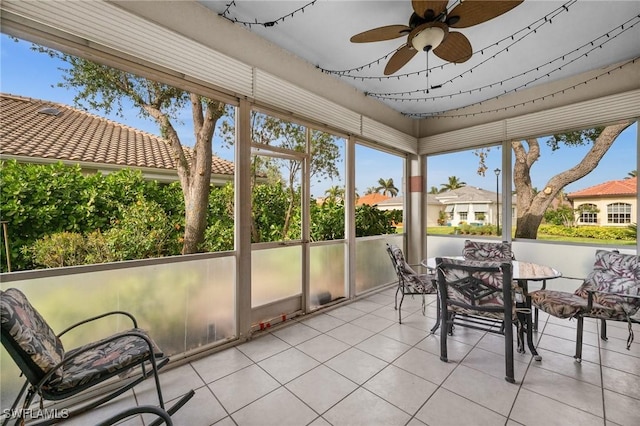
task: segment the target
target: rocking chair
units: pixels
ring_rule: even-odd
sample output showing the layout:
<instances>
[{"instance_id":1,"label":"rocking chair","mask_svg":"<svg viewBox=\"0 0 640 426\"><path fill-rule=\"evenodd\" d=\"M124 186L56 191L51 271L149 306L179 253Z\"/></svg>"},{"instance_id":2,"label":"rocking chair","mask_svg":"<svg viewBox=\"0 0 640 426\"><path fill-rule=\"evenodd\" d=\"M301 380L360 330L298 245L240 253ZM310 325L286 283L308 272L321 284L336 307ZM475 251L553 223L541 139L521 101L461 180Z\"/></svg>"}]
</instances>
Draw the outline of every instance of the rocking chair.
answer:
<instances>
[{"instance_id":1,"label":"rocking chair","mask_svg":"<svg viewBox=\"0 0 640 426\"><path fill-rule=\"evenodd\" d=\"M7 425L11 419L16 419L15 425L21 424L35 397L40 395L40 408L44 401L64 401L113 378L115 389L74 409L65 410L64 419L71 418L90 410L126 392L150 376L154 377L160 408L165 410L159 379L158 370L169 362L169 358L163 355L145 331L139 328L135 319L131 314L121 311L108 312L85 320L73 325L56 335L19 289L12 288L5 291L0 291L1 339L3 345L27 379L2 424ZM71 350L65 350L60 339L62 335L79 326L112 315L124 315L132 321L133 328ZM169 415L173 414L195 395L192 389L166 411ZM48 425L60 422L60 418L39 419L34 425ZM16 409L26 390L27 392L21 410ZM164 420L158 419L152 425L159 425Z\"/></svg>"}]
</instances>

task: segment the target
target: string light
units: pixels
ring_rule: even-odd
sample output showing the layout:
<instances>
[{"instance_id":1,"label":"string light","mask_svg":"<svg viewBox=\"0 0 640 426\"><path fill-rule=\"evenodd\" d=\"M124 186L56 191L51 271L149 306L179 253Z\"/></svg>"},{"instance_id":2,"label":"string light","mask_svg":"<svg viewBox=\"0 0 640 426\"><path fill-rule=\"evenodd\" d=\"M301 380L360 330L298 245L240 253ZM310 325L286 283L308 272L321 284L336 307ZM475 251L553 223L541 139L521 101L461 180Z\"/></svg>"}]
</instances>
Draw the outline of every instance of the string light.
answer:
<instances>
[{"instance_id":1,"label":"string light","mask_svg":"<svg viewBox=\"0 0 640 426\"><path fill-rule=\"evenodd\" d=\"M532 23L510 35L503 38L493 43L474 52L473 54L481 53L484 56L484 50L488 50L492 47L496 47L508 40L514 40L507 48L507 49L535 32L535 29L550 23L548 17L550 16L554 17L562 13L568 12L570 7L578 1L576 0L570 0L545 16L536 20ZM346 70L330 70L318 67L322 71L329 74L335 74L344 77L362 81L372 79L376 79L381 78L386 79L402 77L406 78L426 73L426 71L420 71L381 77L375 76L363 76L349 75L352 73L360 72L370 67L371 64L377 64L385 60L390 55L388 54L366 64ZM493 55L486 60L474 67L474 69L488 61L494 59L499 54L505 52L505 49L502 50ZM446 66L454 66L457 64L453 61L439 67L442 69ZM515 40L515 36L526 31L524 35ZM537 25L533 30L531 28Z\"/></svg>"},{"instance_id":2,"label":"string light","mask_svg":"<svg viewBox=\"0 0 640 426\"><path fill-rule=\"evenodd\" d=\"M403 113L403 115L415 118L435 117L440 118L467 117L515 108L549 98L606 75L610 75L613 70L559 91L523 103L497 109L478 112L471 114L444 114L461 110L473 106L481 105L485 102L525 88L539 80L545 78L578 60L587 57L593 50L602 48L606 44L640 23L640 14L612 30L577 48L545 63L505 79L468 90L449 94L427 97L411 97L417 94L430 94L429 88L435 89L447 86L468 74L472 74L473 70L486 64L532 34L536 34L538 29L547 24L551 25L554 18L563 13L567 13L578 0L569 0L558 8L513 33L474 52L484 57L486 52L507 42L506 46L494 53L488 55L479 63L459 74L437 85L429 86L425 88L408 91L383 93L365 92L365 95L382 100L401 102L420 102L431 101L469 94L492 88L545 68L560 60L564 63L529 81L509 90L504 90L501 94L478 102L453 109L429 113ZM429 68L420 71L388 76L370 76L354 75L384 62L398 50L394 50L366 64L343 70L331 70L316 66L324 73L363 82L371 80L384 81L391 79L399 80L424 74L429 78ZM232 8L237 6L235 0L227 4L225 10L218 15L224 18L250 28L254 26L272 27L316 4L318 0L314 0L274 20L261 22L255 17L253 22L240 20L231 16ZM433 68L442 70L447 66L456 66L455 61L451 61ZM640 59L636 58L618 67L619 69ZM580 54L566 63L566 60L579 53ZM448 9L453 8L458 2L454 2ZM590 49L582 53L585 48ZM602 38L606 39L599 43Z\"/></svg>"},{"instance_id":3,"label":"string light","mask_svg":"<svg viewBox=\"0 0 640 426\"><path fill-rule=\"evenodd\" d=\"M268 21L259 22L255 17L253 22L245 21L230 17L231 8L237 6L235 0L226 5L225 10L218 15L232 22L236 23L241 24L250 28L255 25L266 27L272 27L280 23L285 21L286 18L291 17L299 13L304 13L305 9L316 4L317 0L313 0L305 5L298 8L293 11L274 20Z\"/></svg>"},{"instance_id":4,"label":"string light","mask_svg":"<svg viewBox=\"0 0 640 426\"><path fill-rule=\"evenodd\" d=\"M588 54L594 50L599 49L607 43L612 41L616 38L640 23L640 15L630 19L621 25L569 52L561 55L541 65L538 65L530 69L500 81L491 83L472 89L464 91L460 91L452 95L443 95L426 98L412 98L408 99L403 97L423 92L419 89L410 91L382 93L369 92L368 96L383 100L406 100L419 102L429 99L439 99L466 94L471 94L475 92L479 92L483 89L492 88L493 86L502 85L507 82L521 77L546 67L558 61L566 61L566 58L580 52L587 47L591 49L566 62L558 66L554 69L514 89L514 91L532 84L542 78L549 77L551 73L558 71L572 63L580 59L588 57ZM601 43L596 45L596 42L601 39L605 40ZM461 75L447 81L461 77ZM509 93L505 89L504 94ZM619 30L617 34L611 35Z\"/></svg>"},{"instance_id":5,"label":"string light","mask_svg":"<svg viewBox=\"0 0 640 426\"><path fill-rule=\"evenodd\" d=\"M532 99L528 101L504 107L489 110L485 110L477 112L464 114L446 114L447 112L456 111L475 105L479 105L488 100L446 111L427 113L403 113L403 115L414 118L464 118L484 114L500 112L534 103L556 95L564 94L568 90L574 90L578 87L597 80L605 75L609 75L629 65L640 61L640 57L637 57L629 61L616 67L615 69L606 71L579 83L570 86L556 91L552 93Z\"/></svg>"}]
</instances>

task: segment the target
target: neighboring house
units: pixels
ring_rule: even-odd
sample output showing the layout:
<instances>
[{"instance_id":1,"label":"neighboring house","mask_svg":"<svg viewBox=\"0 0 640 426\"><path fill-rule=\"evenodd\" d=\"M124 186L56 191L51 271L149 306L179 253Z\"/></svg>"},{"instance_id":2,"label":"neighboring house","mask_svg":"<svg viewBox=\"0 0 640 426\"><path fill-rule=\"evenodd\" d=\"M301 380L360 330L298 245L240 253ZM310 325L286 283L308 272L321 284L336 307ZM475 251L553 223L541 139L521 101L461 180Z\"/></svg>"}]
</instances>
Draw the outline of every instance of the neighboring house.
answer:
<instances>
[{"instance_id":1,"label":"neighboring house","mask_svg":"<svg viewBox=\"0 0 640 426\"><path fill-rule=\"evenodd\" d=\"M440 213L443 211L445 207L437 198L437 194L426 194L426 208L427 222L426 226L430 227L443 226L439 223ZM444 224L446 224L446 220Z\"/></svg>"},{"instance_id":2,"label":"neighboring house","mask_svg":"<svg viewBox=\"0 0 640 426\"><path fill-rule=\"evenodd\" d=\"M443 225L452 226L459 226L462 222L474 225L496 225L496 193L471 186L465 186L460 188L436 194L426 194L426 203L427 227L441 226L439 220L443 211L446 218ZM396 209L403 210L403 197L394 197L378 203L378 208L385 210Z\"/></svg>"},{"instance_id":3,"label":"neighboring house","mask_svg":"<svg viewBox=\"0 0 640 426\"><path fill-rule=\"evenodd\" d=\"M97 173L108 174L124 168L141 171L146 179L164 182L172 182L178 179L172 152L167 142L161 138L145 132L66 105L35 99L5 94L0 94L0 160L14 159L19 162L46 164L61 162L68 165L79 165L86 174ZM213 156L211 182L215 185L220 185L233 180L235 163ZM185 153L189 157L191 150L186 146Z\"/></svg>"},{"instance_id":4,"label":"neighboring house","mask_svg":"<svg viewBox=\"0 0 640 426\"><path fill-rule=\"evenodd\" d=\"M443 225L456 226L463 222L478 225L491 225L496 223L496 193L469 186L436 194L426 194L427 227L440 226L438 222L442 211L447 215ZM370 194L359 199L357 204L375 204L380 210L403 210L403 196L380 200L381 194Z\"/></svg>"},{"instance_id":5,"label":"neighboring house","mask_svg":"<svg viewBox=\"0 0 640 426\"><path fill-rule=\"evenodd\" d=\"M365 204L373 206L378 205L382 202L392 197L390 197L377 193L373 193L371 194L367 194L358 198L356 201L356 206L364 205Z\"/></svg>"},{"instance_id":6,"label":"neighboring house","mask_svg":"<svg viewBox=\"0 0 640 426\"><path fill-rule=\"evenodd\" d=\"M578 191L567 194L567 198L572 204L573 209L577 210L576 217L576 224L581 225L620 226L625 227L633 223L637 223L637 177L610 181Z\"/></svg>"},{"instance_id":7,"label":"neighboring house","mask_svg":"<svg viewBox=\"0 0 640 426\"><path fill-rule=\"evenodd\" d=\"M382 201L377 204L378 209L383 210L403 210L403 205L404 201L403 196L395 196L397 197L388 198Z\"/></svg>"},{"instance_id":8,"label":"neighboring house","mask_svg":"<svg viewBox=\"0 0 640 426\"><path fill-rule=\"evenodd\" d=\"M437 194L433 194L436 200L443 205L446 216L446 220L445 224L451 226L457 226L464 222L473 225L485 225L496 224L497 218L497 205L499 194L482 189L470 186L465 186L456 189ZM437 226L437 222L433 226Z\"/></svg>"}]
</instances>

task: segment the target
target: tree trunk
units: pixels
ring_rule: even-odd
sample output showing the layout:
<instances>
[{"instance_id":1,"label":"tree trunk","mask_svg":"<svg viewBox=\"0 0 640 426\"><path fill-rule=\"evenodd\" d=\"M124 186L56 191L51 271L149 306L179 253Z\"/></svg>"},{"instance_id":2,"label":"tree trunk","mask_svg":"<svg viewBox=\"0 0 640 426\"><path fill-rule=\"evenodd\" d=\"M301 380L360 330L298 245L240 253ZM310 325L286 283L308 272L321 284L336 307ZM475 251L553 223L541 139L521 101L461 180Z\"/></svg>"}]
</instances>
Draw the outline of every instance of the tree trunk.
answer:
<instances>
[{"instance_id":1,"label":"tree trunk","mask_svg":"<svg viewBox=\"0 0 640 426\"><path fill-rule=\"evenodd\" d=\"M182 254L198 253L203 242L207 223L208 202L211 182L212 160L213 155L212 146L213 135L217 121L225 112L225 104L218 101L204 100L206 108L203 112L203 100L198 95L191 93L192 115L196 142L194 146L190 163L186 169L178 166L178 173L181 177L181 181L188 183L182 186L185 205L185 230Z\"/></svg>"},{"instance_id":2,"label":"tree trunk","mask_svg":"<svg viewBox=\"0 0 640 426\"><path fill-rule=\"evenodd\" d=\"M546 210L556 196L568 185L580 179L593 171L620 133L630 126L632 122L626 122L606 127L595 141L592 147L579 164L552 177L541 191L535 194L531 182L530 174L531 166L539 159L540 149L537 139L531 139L527 141L529 148L529 153L520 141L512 141L512 148L515 155L514 174L514 183L517 195L517 222L515 238L536 239L538 230Z\"/></svg>"}]
</instances>

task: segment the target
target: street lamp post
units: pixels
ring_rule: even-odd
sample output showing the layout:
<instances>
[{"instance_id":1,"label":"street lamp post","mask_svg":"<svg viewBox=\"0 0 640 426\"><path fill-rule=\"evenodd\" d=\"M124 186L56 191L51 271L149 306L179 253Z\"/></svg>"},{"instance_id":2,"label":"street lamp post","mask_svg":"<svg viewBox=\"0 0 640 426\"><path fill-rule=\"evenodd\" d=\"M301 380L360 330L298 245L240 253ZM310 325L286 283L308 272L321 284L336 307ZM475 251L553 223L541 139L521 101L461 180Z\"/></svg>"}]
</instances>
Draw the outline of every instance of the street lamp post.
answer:
<instances>
[{"instance_id":1,"label":"street lamp post","mask_svg":"<svg viewBox=\"0 0 640 426\"><path fill-rule=\"evenodd\" d=\"M496 219L497 235L500 236L500 216L499 209L500 211L499 200L499 176L501 171L498 167L494 171L494 172L496 176Z\"/></svg>"}]
</instances>

